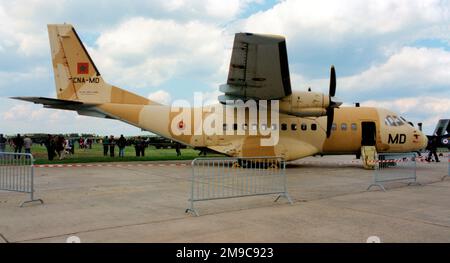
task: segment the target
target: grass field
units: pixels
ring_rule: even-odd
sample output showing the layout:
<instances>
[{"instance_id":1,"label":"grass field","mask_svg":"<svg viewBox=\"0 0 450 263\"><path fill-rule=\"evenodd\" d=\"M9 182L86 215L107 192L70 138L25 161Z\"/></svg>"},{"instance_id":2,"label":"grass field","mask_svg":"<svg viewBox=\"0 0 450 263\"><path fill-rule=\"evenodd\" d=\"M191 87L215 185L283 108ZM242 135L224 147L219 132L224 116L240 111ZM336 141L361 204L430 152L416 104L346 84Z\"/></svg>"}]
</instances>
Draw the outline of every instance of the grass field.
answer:
<instances>
[{"instance_id":1,"label":"grass field","mask_svg":"<svg viewBox=\"0 0 450 263\"><path fill-rule=\"evenodd\" d=\"M115 157L103 157L103 146L99 144L94 144L91 149L80 149L76 144L75 155L67 155L65 159L59 160L57 155L53 161L49 161L47 158L47 152L45 146L36 144L32 146L32 153L35 159L35 164L52 164L75 163L107 162L114 162L145 161L175 160L191 160L199 156L198 155L199 151L191 148L181 149L181 156L177 157L175 149L158 149L151 147L146 148L145 153L146 157L135 157L135 148L131 146L125 147L125 157L122 158L118 157L118 147L115 148ZM14 150L8 146L6 149L7 152L13 152ZM209 153L207 156L221 156L221 155Z\"/></svg>"}]
</instances>

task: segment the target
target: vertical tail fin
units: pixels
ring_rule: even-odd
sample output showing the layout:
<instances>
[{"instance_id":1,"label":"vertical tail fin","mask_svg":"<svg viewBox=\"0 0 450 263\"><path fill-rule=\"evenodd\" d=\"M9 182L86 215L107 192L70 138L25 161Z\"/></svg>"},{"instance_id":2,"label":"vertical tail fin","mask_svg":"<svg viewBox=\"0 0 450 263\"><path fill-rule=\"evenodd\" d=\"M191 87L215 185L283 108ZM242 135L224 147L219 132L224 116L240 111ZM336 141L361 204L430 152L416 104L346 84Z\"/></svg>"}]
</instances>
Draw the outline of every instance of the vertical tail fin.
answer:
<instances>
[{"instance_id":1,"label":"vertical tail fin","mask_svg":"<svg viewBox=\"0 0 450 263\"><path fill-rule=\"evenodd\" d=\"M69 24L62 24L58 25L48 25L48 30L50 42L52 59L56 88L57 99L72 100L93 103L110 103L133 104L153 104L148 99L107 84L103 79L100 73L80 39L73 26Z\"/></svg>"}]
</instances>

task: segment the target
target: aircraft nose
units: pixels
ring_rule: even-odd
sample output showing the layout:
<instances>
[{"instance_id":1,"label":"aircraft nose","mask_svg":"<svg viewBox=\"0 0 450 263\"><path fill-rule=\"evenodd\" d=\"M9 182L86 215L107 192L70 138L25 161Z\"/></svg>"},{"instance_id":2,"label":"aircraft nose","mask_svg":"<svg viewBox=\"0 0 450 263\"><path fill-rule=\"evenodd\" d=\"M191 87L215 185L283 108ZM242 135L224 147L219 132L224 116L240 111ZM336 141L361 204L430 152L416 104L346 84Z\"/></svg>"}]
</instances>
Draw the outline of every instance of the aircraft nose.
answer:
<instances>
[{"instance_id":1,"label":"aircraft nose","mask_svg":"<svg viewBox=\"0 0 450 263\"><path fill-rule=\"evenodd\" d=\"M413 135L415 138L415 140L413 140L414 144L414 149L417 150L422 150L426 148L428 144L428 140L426 135L421 132L420 130L414 129L413 131Z\"/></svg>"},{"instance_id":2,"label":"aircraft nose","mask_svg":"<svg viewBox=\"0 0 450 263\"><path fill-rule=\"evenodd\" d=\"M427 136L422 133L421 134L421 143L422 149L425 149L426 148L428 144L428 140Z\"/></svg>"},{"instance_id":3,"label":"aircraft nose","mask_svg":"<svg viewBox=\"0 0 450 263\"><path fill-rule=\"evenodd\" d=\"M420 137L420 149L424 149L427 148L428 144L428 140L427 136L420 131L417 131L416 129L416 133L418 133Z\"/></svg>"}]
</instances>

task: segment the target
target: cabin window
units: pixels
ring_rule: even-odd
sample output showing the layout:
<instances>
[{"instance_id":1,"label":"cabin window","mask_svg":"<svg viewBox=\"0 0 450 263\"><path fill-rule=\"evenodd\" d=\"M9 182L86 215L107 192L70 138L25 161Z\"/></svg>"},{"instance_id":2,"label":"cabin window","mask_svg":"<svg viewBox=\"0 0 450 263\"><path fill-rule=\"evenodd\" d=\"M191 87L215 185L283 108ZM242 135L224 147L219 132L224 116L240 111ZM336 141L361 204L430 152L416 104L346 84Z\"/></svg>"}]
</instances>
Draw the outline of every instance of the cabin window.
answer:
<instances>
[{"instance_id":1,"label":"cabin window","mask_svg":"<svg viewBox=\"0 0 450 263\"><path fill-rule=\"evenodd\" d=\"M301 129L302 131L306 131L307 129L307 125L304 123L301 124Z\"/></svg>"},{"instance_id":2,"label":"cabin window","mask_svg":"<svg viewBox=\"0 0 450 263\"><path fill-rule=\"evenodd\" d=\"M277 124L272 124L271 127L272 130L277 130Z\"/></svg>"},{"instance_id":3,"label":"cabin window","mask_svg":"<svg viewBox=\"0 0 450 263\"><path fill-rule=\"evenodd\" d=\"M351 129L354 131L358 130L357 129L357 124L356 123L352 123L351 125Z\"/></svg>"},{"instance_id":4,"label":"cabin window","mask_svg":"<svg viewBox=\"0 0 450 263\"><path fill-rule=\"evenodd\" d=\"M226 131L227 129L227 124L223 124L223 131Z\"/></svg>"},{"instance_id":5,"label":"cabin window","mask_svg":"<svg viewBox=\"0 0 450 263\"><path fill-rule=\"evenodd\" d=\"M287 129L287 125L288 124L284 123L282 124L281 125L281 130L286 131Z\"/></svg>"},{"instance_id":6,"label":"cabin window","mask_svg":"<svg viewBox=\"0 0 450 263\"><path fill-rule=\"evenodd\" d=\"M315 131L316 129L317 131L317 124L311 124L311 130Z\"/></svg>"},{"instance_id":7,"label":"cabin window","mask_svg":"<svg viewBox=\"0 0 450 263\"><path fill-rule=\"evenodd\" d=\"M295 131L296 129L297 131L297 124L291 124L291 130Z\"/></svg>"},{"instance_id":8,"label":"cabin window","mask_svg":"<svg viewBox=\"0 0 450 263\"><path fill-rule=\"evenodd\" d=\"M347 129L347 124L346 123L342 123L341 125L341 129L342 131L346 131Z\"/></svg>"},{"instance_id":9,"label":"cabin window","mask_svg":"<svg viewBox=\"0 0 450 263\"><path fill-rule=\"evenodd\" d=\"M233 129L236 131L238 128L238 124L233 124Z\"/></svg>"},{"instance_id":10,"label":"cabin window","mask_svg":"<svg viewBox=\"0 0 450 263\"><path fill-rule=\"evenodd\" d=\"M336 123L333 123L331 128L332 130L336 130L337 128L337 127Z\"/></svg>"}]
</instances>

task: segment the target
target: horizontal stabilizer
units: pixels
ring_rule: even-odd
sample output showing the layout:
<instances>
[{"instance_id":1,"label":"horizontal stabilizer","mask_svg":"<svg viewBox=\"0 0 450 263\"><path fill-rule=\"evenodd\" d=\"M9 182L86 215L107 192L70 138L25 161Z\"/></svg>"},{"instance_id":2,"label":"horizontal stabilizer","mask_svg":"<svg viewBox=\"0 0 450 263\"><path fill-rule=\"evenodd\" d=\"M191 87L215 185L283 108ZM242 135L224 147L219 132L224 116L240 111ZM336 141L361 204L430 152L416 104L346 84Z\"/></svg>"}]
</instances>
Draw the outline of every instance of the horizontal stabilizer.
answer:
<instances>
[{"instance_id":1,"label":"horizontal stabilizer","mask_svg":"<svg viewBox=\"0 0 450 263\"><path fill-rule=\"evenodd\" d=\"M84 103L79 101L66 100L49 98L41 97L10 97L13 99L21 100L29 102L32 102L36 104L43 104L45 108L59 109L66 110L77 111L81 115L96 117L105 118L114 118L106 113L98 109L97 104L88 103Z\"/></svg>"},{"instance_id":2,"label":"horizontal stabilizer","mask_svg":"<svg viewBox=\"0 0 450 263\"><path fill-rule=\"evenodd\" d=\"M78 101L64 100L51 98L39 97L10 97L13 99L21 100L35 103L36 104L41 104L50 106L54 106L73 105L83 105L83 103Z\"/></svg>"}]
</instances>

